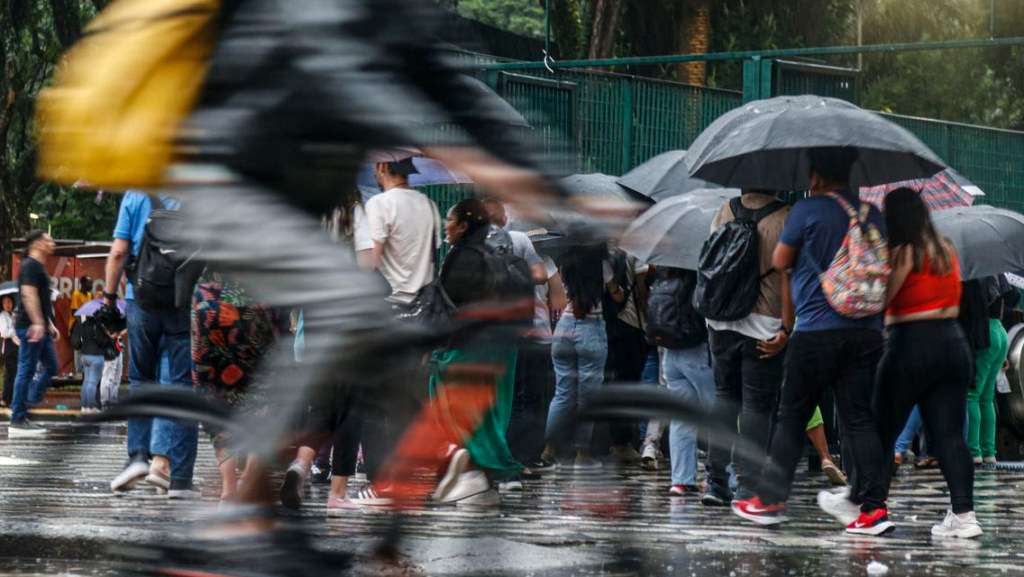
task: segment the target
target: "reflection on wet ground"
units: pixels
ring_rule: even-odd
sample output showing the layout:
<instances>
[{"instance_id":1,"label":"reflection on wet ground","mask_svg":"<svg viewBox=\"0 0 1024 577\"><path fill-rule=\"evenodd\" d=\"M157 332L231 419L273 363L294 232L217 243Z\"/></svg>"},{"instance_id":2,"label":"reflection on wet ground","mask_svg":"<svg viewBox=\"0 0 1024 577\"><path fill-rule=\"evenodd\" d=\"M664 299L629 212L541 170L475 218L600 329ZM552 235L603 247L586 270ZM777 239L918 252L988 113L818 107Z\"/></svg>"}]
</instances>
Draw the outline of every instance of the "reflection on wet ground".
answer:
<instances>
[{"instance_id":1,"label":"reflection on wet ground","mask_svg":"<svg viewBox=\"0 0 1024 577\"><path fill-rule=\"evenodd\" d=\"M871 560L885 564L889 575L981 576L1024 573L1024 470L978 470L976 484L976 508L987 534L973 543L933 541L929 527L941 520L949 500L939 472L903 469L895 483L889 506L898 531L883 538L850 537L814 505L814 493L827 486L823 477L801 471L790 507L792 522L776 530L739 523L726 509L703 508L695 497L669 498L667 462L657 474L634 468L607 468L599 474L552 474L539 481L526 481L523 494L505 494L501 508L487 511L432 506L409 517L400 567L385 566L371 556L372 547L391 522L389 514L357 514L342 518L325 518L326 487L314 486L309 494L302 518L323 548L356 553L355 575L648 575L652 574L745 576L866 575ZM106 551L110 544L184 541L216 511L220 480L210 445L202 438L195 478L205 495L202 503L170 502L144 489L120 496L109 493L108 484L124 463L124 426L59 424L43 439L6 439L6 424L0 427L0 575L118 575Z\"/></svg>"}]
</instances>

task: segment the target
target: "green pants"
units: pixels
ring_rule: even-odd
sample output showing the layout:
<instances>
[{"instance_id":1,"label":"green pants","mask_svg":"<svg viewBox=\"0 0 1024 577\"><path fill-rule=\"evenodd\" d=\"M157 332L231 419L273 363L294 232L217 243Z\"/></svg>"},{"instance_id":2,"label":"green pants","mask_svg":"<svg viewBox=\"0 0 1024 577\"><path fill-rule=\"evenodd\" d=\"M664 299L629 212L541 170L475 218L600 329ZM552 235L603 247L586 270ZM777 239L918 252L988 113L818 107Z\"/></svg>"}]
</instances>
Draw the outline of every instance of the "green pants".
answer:
<instances>
[{"instance_id":1,"label":"green pants","mask_svg":"<svg viewBox=\"0 0 1024 577\"><path fill-rule=\"evenodd\" d=\"M819 407L815 406L815 411L811 419L804 430L808 431L815 428L824 424L823 418Z\"/></svg>"},{"instance_id":2,"label":"green pants","mask_svg":"<svg viewBox=\"0 0 1024 577\"><path fill-rule=\"evenodd\" d=\"M444 381L445 372L452 363L493 363L507 368L495 382L496 392L495 403L487 410L482 421L475 431L461 431L455 433L463 438L463 443L475 465L481 468L490 470L497 478L504 478L519 473L524 468L512 455L507 442L506 433L511 414L513 400L515 367L517 352L514 347L498 346L481 346L462 349L451 349L433 352L431 359L433 368L430 380L430 396L434 397L437 386Z\"/></svg>"},{"instance_id":3,"label":"green pants","mask_svg":"<svg viewBox=\"0 0 1024 577\"><path fill-rule=\"evenodd\" d=\"M999 320L989 319L991 345L988 348L976 351L975 361L976 369L976 378L975 387L968 391L968 404L969 426L968 443L972 457L995 457L996 416L994 402L996 381L1003 362L1006 358L1008 350L1007 334Z\"/></svg>"}]
</instances>

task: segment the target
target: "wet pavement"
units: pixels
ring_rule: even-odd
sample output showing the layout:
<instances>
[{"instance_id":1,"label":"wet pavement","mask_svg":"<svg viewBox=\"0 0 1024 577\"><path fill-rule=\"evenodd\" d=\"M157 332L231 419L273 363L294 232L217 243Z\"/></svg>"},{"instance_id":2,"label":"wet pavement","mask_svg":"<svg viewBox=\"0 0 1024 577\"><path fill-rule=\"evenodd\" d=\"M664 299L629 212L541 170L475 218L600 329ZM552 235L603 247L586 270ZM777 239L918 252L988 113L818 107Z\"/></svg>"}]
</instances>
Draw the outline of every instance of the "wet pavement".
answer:
<instances>
[{"instance_id":1,"label":"wet pavement","mask_svg":"<svg viewBox=\"0 0 1024 577\"><path fill-rule=\"evenodd\" d=\"M523 494L504 494L501 507L491 510L432 506L408 518L399 564L384 564L371 554L392 520L389 514L356 514L342 518L325 518L326 487L313 486L301 517L323 549L355 553L355 575L619 575L826 576L867 575L871 561L884 564L890 575L980 576L1024 574L1024 467L978 470L976 481L976 510L986 532L981 540L966 542L932 540L930 526L940 521L948 505L948 495L938 470L920 471L904 467L894 484L889 507L898 531L882 538L852 537L816 507L813 496L827 485L824 477L800 469L789 512L794 521L774 530L741 523L726 510L703 508L695 497L669 498L667 461L659 472L645 472L636 467L607 468L599 474L558 473L526 483ZM108 548L114 544L187 542L196 526L203 526L216 511L220 483L211 447L202 435L195 480L205 493L202 502L170 502L145 489L118 496L110 493L108 483L124 463L125 426L60 423L45 438L7 439L6 424L0 424L0 575L118 575Z\"/></svg>"}]
</instances>

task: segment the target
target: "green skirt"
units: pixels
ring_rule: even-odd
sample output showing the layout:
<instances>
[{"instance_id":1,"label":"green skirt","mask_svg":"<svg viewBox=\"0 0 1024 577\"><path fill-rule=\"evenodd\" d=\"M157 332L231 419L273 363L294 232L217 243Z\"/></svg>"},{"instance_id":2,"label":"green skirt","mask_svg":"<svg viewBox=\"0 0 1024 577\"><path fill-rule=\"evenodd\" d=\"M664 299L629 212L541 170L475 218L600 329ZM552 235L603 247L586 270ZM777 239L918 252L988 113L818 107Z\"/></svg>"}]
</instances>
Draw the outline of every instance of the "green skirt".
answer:
<instances>
[{"instance_id":1,"label":"green skirt","mask_svg":"<svg viewBox=\"0 0 1024 577\"><path fill-rule=\"evenodd\" d=\"M504 369L493 384L496 388L495 402L485 413L482 421L475 431L456 432L477 467L489 470L499 479L520 473L523 467L512 455L506 437L513 401L515 367L517 350L513 347L499 346L478 346L465 349L450 349L434 352L431 356L430 396L434 398L438 386L445 381L445 375L451 364L466 363L492 363ZM440 411L444 411L446 407L436 407Z\"/></svg>"}]
</instances>

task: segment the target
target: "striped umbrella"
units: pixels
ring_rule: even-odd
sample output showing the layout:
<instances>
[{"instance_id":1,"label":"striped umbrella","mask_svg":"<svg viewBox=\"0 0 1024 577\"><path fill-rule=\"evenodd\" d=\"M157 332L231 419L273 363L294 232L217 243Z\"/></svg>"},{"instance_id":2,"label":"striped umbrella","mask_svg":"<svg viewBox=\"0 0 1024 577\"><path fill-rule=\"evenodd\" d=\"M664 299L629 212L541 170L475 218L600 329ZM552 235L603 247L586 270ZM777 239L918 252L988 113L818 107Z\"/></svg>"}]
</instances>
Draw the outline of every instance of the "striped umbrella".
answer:
<instances>
[{"instance_id":1,"label":"striped umbrella","mask_svg":"<svg viewBox=\"0 0 1024 577\"><path fill-rule=\"evenodd\" d=\"M881 209L884 203L884 199L887 194L899 188L909 188L918 191L931 212L952 208L972 205L975 196L980 196L984 194L980 189L958 173L951 169L944 169L931 178L905 181L871 187L860 187L860 199L865 202L870 203Z\"/></svg>"}]
</instances>

